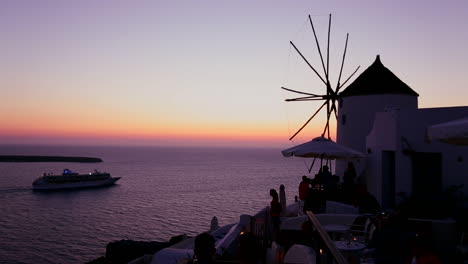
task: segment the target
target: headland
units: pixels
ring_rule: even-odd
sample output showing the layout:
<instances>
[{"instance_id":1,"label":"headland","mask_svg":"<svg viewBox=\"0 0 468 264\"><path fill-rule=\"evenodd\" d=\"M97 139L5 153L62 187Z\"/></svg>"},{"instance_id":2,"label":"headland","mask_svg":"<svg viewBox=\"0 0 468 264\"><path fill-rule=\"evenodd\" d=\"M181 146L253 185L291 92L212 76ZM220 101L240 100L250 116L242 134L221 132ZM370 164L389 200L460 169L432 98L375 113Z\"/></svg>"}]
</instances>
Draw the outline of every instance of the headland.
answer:
<instances>
[{"instance_id":1,"label":"headland","mask_svg":"<svg viewBox=\"0 0 468 264\"><path fill-rule=\"evenodd\" d=\"M0 155L0 162L64 162L87 163L96 163L103 162L103 160L99 158L91 157L80 157L58 156L34 156L14 155Z\"/></svg>"}]
</instances>

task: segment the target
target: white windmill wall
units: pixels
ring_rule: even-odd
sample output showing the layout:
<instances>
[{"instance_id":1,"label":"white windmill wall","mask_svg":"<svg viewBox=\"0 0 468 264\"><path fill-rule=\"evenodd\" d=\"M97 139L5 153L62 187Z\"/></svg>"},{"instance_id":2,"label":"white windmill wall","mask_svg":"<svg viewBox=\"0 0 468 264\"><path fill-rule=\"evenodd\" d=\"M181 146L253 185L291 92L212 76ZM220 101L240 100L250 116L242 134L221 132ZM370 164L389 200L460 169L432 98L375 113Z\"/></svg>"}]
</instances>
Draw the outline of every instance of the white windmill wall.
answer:
<instances>
[{"instance_id":1,"label":"white windmill wall","mask_svg":"<svg viewBox=\"0 0 468 264\"><path fill-rule=\"evenodd\" d=\"M364 183L365 183L369 192L382 204L382 187L383 183L382 170L382 156L381 154L382 150L393 151L397 149L397 122L394 111L384 112L375 113L375 118L371 130L366 138L366 146L369 150L367 156L366 168L362 175Z\"/></svg>"},{"instance_id":2,"label":"white windmill wall","mask_svg":"<svg viewBox=\"0 0 468 264\"><path fill-rule=\"evenodd\" d=\"M362 152L367 154L366 143L366 137L371 130L374 121L375 113L384 111L391 108L400 109L417 109L418 105L418 101L417 97L413 95L397 94L376 94L372 95L362 95L341 97L337 111L339 112L337 128L337 143L341 144ZM338 161L336 167L336 174L342 176L346 166L346 161Z\"/></svg>"}]
</instances>

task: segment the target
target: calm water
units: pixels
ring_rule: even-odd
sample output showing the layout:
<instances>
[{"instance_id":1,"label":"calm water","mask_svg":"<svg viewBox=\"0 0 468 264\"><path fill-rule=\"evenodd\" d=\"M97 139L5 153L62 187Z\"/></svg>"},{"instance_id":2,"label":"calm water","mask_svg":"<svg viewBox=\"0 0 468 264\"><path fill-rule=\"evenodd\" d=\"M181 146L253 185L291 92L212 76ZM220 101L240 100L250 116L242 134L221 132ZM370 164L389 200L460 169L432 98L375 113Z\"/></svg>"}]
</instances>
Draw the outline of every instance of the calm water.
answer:
<instances>
[{"instance_id":1,"label":"calm water","mask_svg":"<svg viewBox=\"0 0 468 264\"><path fill-rule=\"evenodd\" d=\"M91 164L69 163L0 163L0 263L82 263L104 255L106 244L111 241L126 239L149 241L166 241L172 236L184 233L193 235L208 229L212 216L217 216L221 225L236 222L240 214L254 214L270 202L269 189L285 184L288 203L292 202L302 175L307 171L303 159L283 158L279 150L266 149L176 148L124 147L88 147L0 146L0 154L93 156L102 158L105 162ZM40 193L31 191L31 182L45 172L60 173L65 168L84 173L96 169L109 172L114 176L122 177L116 186L106 188Z\"/></svg>"}]
</instances>

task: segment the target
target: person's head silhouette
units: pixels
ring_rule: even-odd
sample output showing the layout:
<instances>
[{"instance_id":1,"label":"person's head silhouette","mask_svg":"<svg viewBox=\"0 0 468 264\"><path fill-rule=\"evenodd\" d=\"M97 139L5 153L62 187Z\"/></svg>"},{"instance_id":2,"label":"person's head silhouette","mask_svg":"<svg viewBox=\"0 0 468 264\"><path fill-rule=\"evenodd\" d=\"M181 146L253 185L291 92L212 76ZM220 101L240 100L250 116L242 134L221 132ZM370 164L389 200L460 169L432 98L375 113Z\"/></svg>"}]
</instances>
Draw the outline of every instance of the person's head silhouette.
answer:
<instances>
[{"instance_id":1,"label":"person's head silhouette","mask_svg":"<svg viewBox=\"0 0 468 264\"><path fill-rule=\"evenodd\" d=\"M195 238L194 253L197 259L198 264L199 263L211 263L214 255L216 251L215 244L215 240L211 234L205 232L200 234Z\"/></svg>"},{"instance_id":2,"label":"person's head silhouette","mask_svg":"<svg viewBox=\"0 0 468 264\"><path fill-rule=\"evenodd\" d=\"M274 189L270 189L270 197L271 195L274 200L278 200L278 194L276 190Z\"/></svg>"}]
</instances>

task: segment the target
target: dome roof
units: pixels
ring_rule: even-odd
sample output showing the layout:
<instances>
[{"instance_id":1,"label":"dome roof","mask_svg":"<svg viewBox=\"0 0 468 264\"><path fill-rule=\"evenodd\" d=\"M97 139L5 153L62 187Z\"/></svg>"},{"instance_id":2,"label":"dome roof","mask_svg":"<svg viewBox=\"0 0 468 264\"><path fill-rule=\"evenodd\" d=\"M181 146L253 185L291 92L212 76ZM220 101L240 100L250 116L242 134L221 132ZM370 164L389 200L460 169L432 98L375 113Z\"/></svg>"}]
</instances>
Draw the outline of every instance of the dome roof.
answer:
<instances>
[{"instance_id":1,"label":"dome roof","mask_svg":"<svg viewBox=\"0 0 468 264\"><path fill-rule=\"evenodd\" d=\"M354 82L350 84L347 88L340 93L340 97L365 95L384 94L402 94L406 95L419 96L419 95L381 63L379 54L373 64L366 69L362 74L358 76Z\"/></svg>"}]
</instances>

